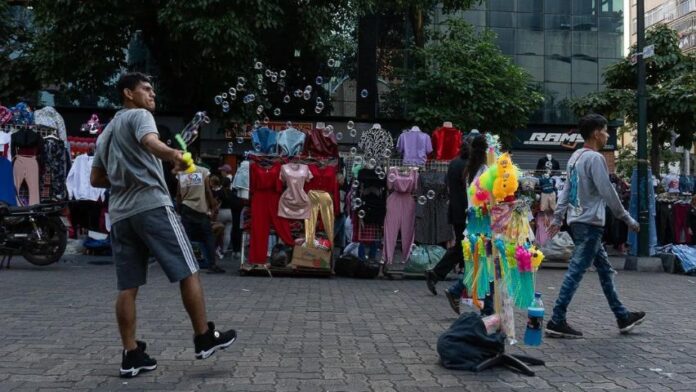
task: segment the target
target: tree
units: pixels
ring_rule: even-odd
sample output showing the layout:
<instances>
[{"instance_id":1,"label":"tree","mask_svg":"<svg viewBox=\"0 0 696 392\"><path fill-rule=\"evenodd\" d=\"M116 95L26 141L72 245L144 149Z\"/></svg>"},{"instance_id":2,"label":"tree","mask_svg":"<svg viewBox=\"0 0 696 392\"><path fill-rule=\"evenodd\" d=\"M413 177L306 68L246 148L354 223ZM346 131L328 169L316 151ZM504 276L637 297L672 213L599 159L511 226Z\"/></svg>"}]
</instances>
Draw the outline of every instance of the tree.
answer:
<instances>
[{"instance_id":1,"label":"tree","mask_svg":"<svg viewBox=\"0 0 696 392\"><path fill-rule=\"evenodd\" d=\"M12 7L4 0L0 5L0 52L0 98L0 102L4 105L12 105L23 99L29 98L38 90L39 84L33 69L30 65L29 52L32 35L24 7Z\"/></svg>"},{"instance_id":2,"label":"tree","mask_svg":"<svg viewBox=\"0 0 696 392\"><path fill-rule=\"evenodd\" d=\"M438 5L441 5L444 13L451 13L469 8L473 5L483 3L483 0L386 0L357 0L357 6L364 14L377 13L403 14L413 31L415 47L422 48L426 45L426 23L430 15Z\"/></svg>"},{"instance_id":3,"label":"tree","mask_svg":"<svg viewBox=\"0 0 696 392\"><path fill-rule=\"evenodd\" d=\"M693 144L696 125L696 58L682 53L678 45L678 37L676 32L665 25L658 25L646 32L646 45L655 45L655 56L646 60L647 118L648 125L651 166L653 174L659 175L663 152L666 144L671 144L674 135L676 144L690 149ZM611 120L625 118L629 123L637 124L637 68L630 60L637 50L635 44L625 59L607 68L604 73L607 89L574 101L570 104L577 115L581 116L590 112L601 113Z\"/></svg>"},{"instance_id":4,"label":"tree","mask_svg":"<svg viewBox=\"0 0 696 392\"><path fill-rule=\"evenodd\" d=\"M154 63L152 68L161 104L167 109L192 111L211 107L216 93L235 85L239 76L245 77L252 85L259 70L252 69L256 60L275 70L286 69L286 85L305 85L317 75L325 71L327 43L335 24L335 14L342 12L345 2L323 2L309 5L307 1L258 0L162 0L158 1L116 0L85 1L75 0L40 0L35 2L35 17L38 33L32 56L34 65L42 82L59 84L67 91L103 95L110 89L117 74L128 67L125 48L137 41L145 47ZM284 96L276 89L269 89L269 96L273 94ZM110 97L116 101L115 91ZM255 111L249 107L246 112Z\"/></svg>"},{"instance_id":5,"label":"tree","mask_svg":"<svg viewBox=\"0 0 696 392\"><path fill-rule=\"evenodd\" d=\"M514 129L526 125L529 116L543 100L542 95L531 85L532 77L500 52L493 33L487 30L477 33L472 26L463 21L448 21L446 32L434 34L434 39L423 48L415 48L413 54L423 66L413 69L402 69L402 81L394 86L391 97L391 108L405 108L404 113L406 118L428 129L434 128L444 120L452 121L461 129L469 130L474 128L497 133L504 139L508 139Z\"/></svg>"}]
</instances>

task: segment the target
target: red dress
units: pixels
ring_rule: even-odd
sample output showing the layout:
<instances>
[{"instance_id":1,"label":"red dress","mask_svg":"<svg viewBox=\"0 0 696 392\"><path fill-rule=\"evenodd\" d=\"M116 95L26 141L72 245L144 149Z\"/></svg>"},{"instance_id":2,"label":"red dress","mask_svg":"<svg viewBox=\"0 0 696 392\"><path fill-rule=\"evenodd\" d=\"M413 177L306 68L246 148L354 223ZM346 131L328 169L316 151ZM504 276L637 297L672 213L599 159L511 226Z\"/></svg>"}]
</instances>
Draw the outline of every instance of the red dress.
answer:
<instances>
[{"instance_id":1,"label":"red dress","mask_svg":"<svg viewBox=\"0 0 696 392\"><path fill-rule=\"evenodd\" d=\"M286 245L293 245L294 243L288 220L278 216L278 207L282 189L282 184L279 177L281 166L278 162L267 168L263 167L253 161L250 166L250 172L251 230L249 263L256 264L265 264L267 260L268 240L271 224L273 225L277 234Z\"/></svg>"},{"instance_id":2,"label":"red dress","mask_svg":"<svg viewBox=\"0 0 696 392\"><path fill-rule=\"evenodd\" d=\"M312 129L306 136L304 148L304 153L313 157L338 157L338 149L337 140L333 132L328 136L324 136L323 129Z\"/></svg>"},{"instance_id":3,"label":"red dress","mask_svg":"<svg viewBox=\"0 0 696 392\"><path fill-rule=\"evenodd\" d=\"M433 158L437 160L452 160L458 156L462 140L462 134L458 129L449 127L439 127L431 135L433 151Z\"/></svg>"}]
</instances>

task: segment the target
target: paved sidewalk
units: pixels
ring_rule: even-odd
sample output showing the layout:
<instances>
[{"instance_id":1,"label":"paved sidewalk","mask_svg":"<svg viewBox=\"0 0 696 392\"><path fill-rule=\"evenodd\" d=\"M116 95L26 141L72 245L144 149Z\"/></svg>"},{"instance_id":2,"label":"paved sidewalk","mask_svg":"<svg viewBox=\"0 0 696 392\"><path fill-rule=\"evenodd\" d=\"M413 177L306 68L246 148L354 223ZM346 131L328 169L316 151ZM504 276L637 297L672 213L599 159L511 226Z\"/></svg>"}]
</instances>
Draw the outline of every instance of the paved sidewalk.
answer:
<instances>
[{"instance_id":1,"label":"paved sidewalk","mask_svg":"<svg viewBox=\"0 0 696 392\"><path fill-rule=\"evenodd\" d=\"M116 293L113 266L86 263L104 258L73 256L65 262L42 268L15 261L11 270L0 270L0 391L151 391L458 391L575 391L600 389L642 391L696 390L696 277L620 271L617 280L621 297L629 308L647 310L649 319L630 336L620 336L602 293L595 273L588 273L569 312L569 321L585 333L586 340L545 340L540 349L512 348L509 352L523 352L547 360L547 367L537 368L537 377L526 377L501 369L475 373L448 370L439 366L435 348L437 336L455 319L443 295L430 296L421 280L392 281L337 279L246 277L202 274L210 316L221 328L237 327L240 340L228 349L203 362L194 359L191 328L180 300L177 285L170 285L157 265L151 266L150 283L140 290L138 336L148 342L149 352L160 362L157 370L127 381L117 377L121 351L112 307ZM562 270L541 270L538 285L549 312L562 279ZM524 313L517 313L517 332L523 333Z\"/></svg>"}]
</instances>

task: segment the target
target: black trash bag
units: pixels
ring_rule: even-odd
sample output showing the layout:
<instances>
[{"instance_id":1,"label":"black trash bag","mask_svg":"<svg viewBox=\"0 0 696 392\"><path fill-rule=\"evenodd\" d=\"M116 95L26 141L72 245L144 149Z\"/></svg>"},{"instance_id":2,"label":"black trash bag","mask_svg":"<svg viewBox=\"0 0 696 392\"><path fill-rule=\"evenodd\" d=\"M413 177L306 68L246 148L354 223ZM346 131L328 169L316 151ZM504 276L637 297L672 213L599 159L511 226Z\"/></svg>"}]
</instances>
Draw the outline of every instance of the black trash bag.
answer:
<instances>
[{"instance_id":1,"label":"black trash bag","mask_svg":"<svg viewBox=\"0 0 696 392\"><path fill-rule=\"evenodd\" d=\"M344 254L337 259L334 268L336 275L340 276L349 277L354 277L358 266L361 262L359 258L351 254Z\"/></svg>"},{"instance_id":2,"label":"black trash bag","mask_svg":"<svg viewBox=\"0 0 696 392\"><path fill-rule=\"evenodd\" d=\"M443 367L450 369L474 371L477 366L482 362L504 352L505 335L501 333L487 334L485 326L481 318L478 314L472 312L463 314L438 338L437 349Z\"/></svg>"},{"instance_id":3,"label":"black trash bag","mask_svg":"<svg viewBox=\"0 0 696 392\"><path fill-rule=\"evenodd\" d=\"M271 249L270 264L274 267L285 267L289 264L292 259L292 248L287 247L282 244L277 244Z\"/></svg>"}]
</instances>

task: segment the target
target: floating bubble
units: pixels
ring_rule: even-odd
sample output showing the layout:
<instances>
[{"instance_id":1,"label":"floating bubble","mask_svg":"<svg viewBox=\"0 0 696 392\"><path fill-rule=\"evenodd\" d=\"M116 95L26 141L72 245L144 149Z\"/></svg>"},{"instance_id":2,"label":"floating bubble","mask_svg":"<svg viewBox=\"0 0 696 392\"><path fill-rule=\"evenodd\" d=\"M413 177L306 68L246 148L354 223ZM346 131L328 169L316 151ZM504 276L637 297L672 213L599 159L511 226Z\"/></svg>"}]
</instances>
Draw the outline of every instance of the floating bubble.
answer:
<instances>
[{"instance_id":1,"label":"floating bubble","mask_svg":"<svg viewBox=\"0 0 696 392\"><path fill-rule=\"evenodd\" d=\"M279 74L279 75L281 78L285 78L287 74L286 70L281 70Z\"/></svg>"},{"instance_id":2,"label":"floating bubble","mask_svg":"<svg viewBox=\"0 0 696 392\"><path fill-rule=\"evenodd\" d=\"M385 179L386 176L384 172L380 172L378 173L377 174L378 178L381 180Z\"/></svg>"},{"instance_id":3,"label":"floating bubble","mask_svg":"<svg viewBox=\"0 0 696 392\"><path fill-rule=\"evenodd\" d=\"M240 83L237 83L236 88L237 91L243 91L244 89L244 85Z\"/></svg>"},{"instance_id":4,"label":"floating bubble","mask_svg":"<svg viewBox=\"0 0 696 392\"><path fill-rule=\"evenodd\" d=\"M281 109L279 108L275 108L273 112L274 115L276 116L280 116L281 112Z\"/></svg>"},{"instance_id":5,"label":"floating bubble","mask_svg":"<svg viewBox=\"0 0 696 392\"><path fill-rule=\"evenodd\" d=\"M311 99L311 93L309 91L305 90L303 94L303 95L304 100L308 100L307 101Z\"/></svg>"},{"instance_id":6,"label":"floating bubble","mask_svg":"<svg viewBox=\"0 0 696 392\"><path fill-rule=\"evenodd\" d=\"M311 92L313 89L311 85L307 85L304 90L307 91L309 91L311 94Z\"/></svg>"},{"instance_id":7,"label":"floating bubble","mask_svg":"<svg viewBox=\"0 0 696 392\"><path fill-rule=\"evenodd\" d=\"M267 95L268 93L267 89L263 89L262 91L262 95Z\"/></svg>"},{"instance_id":8,"label":"floating bubble","mask_svg":"<svg viewBox=\"0 0 696 392\"><path fill-rule=\"evenodd\" d=\"M242 144L244 141L243 137L238 136L236 139L236 141L238 144Z\"/></svg>"},{"instance_id":9,"label":"floating bubble","mask_svg":"<svg viewBox=\"0 0 696 392\"><path fill-rule=\"evenodd\" d=\"M329 67L334 67L336 62L335 61L334 59L330 58L327 63Z\"/></svg>"},{"instance_id":10,"label":"floating bubble","mask_svg":"<svg viewBox=\"0 0 696 392\"><path fill-rule=\"evenodd\" d=\"M323 137L329 137L333 131L333 129L329 127L327 127L322 130Z\"/></svg>"},{"instance_id":11,"label":"floating bubble","mask_svg":"<svg viewBox=\"0 0 696 392\"><path fill-rule=\"evenodd\" d=\"M354 129L355 124L354 123L352 120L350 121L348 121L347 125L347 129Z\"/></svg>"},{"instance_id":12,"label":"floating bubble","mask_svg":"<svg viewBox=\"0 0 696 392\"><path fill-rule=\"evenodd\" d=\"M221 105L223 99L221 95L217 95L214 97L214 101L216 105Z\"/></svg>"},{"instance_id":13,"label":"floating bubble","mask_svg":"<svg viewBox=\"0 0 696 392\"><path fill-rule=\"evenodd\" d=\"M302 97L303 93L303 91L299 89L298 89L294 91L294 95L297 99L298 98Z\"/></svg>"},{"instance_id":14,"label":"floating bubble","mask_svg":"<svg viewBox=\"0 0 696 392\"><path fill-rule=\"evenodd\" d=\"M427 197L422 195L418 197L418 203L421 205L425 205L427 202Z\"/></svg>"},{"instance_id":15,"label":"floating bubble","mask_svg":"<svg viewBox=\"0 0 696 392\"><path fill-rule=\"evenodd\" d=\"M229 94L232 95L236 95L237 93L237 92L236 88L232 87L230 87L229 90Z\"/></svg>"},{"instance_id":16,"label":"floating bubble","mask_svg":"<svg viewBox=\"0 0 696 392\"><path fill-rule=\"evenodd\" d=\"M356 156L354 159L354 164L355 164L359 165L363 163L363 157L361 156Z\"/></svg>"},{"instance_id":17,"label":"floating bubble","mask_svg":"<svg viewBox=\"0 0 696 392\"><path fill-rule=\"evenodd\" d=\"M263 120L263 122L266 126L270 121L270 120L268 116L265 116Z\"/></svg>"},{"instance_id":18,"label":"floating bubble","mask_svg":"<svg viewBox=\"0 0 696 392\"><path fill-rule=\"evenodd\" d=\"M413 243L410 248L410 253L412 253L417 249L417 245L414 243Z\"/></svg>"},{"instance_id":19,"label":"floating bubble","mask_svg":"<svg viewBox=\"0 0 696 392\"><path fill-rule=\"evenodd\" d=\"M358 197L353 200L354 207L355 206L357 208L361 207L363 204L363 202L361 198Z\"/></svg>"},{"instance_id":20,"label":"floating bubble","mask_svg":"<svg viewBox=\"0 0 696 392\"><path fill-rule=\"evenodd\" d=\"M367 89L363 89L360 94L361 97L363 98L367 98L369 94Z\"/></svg>"},{"instance_id":21,"label":"floating bubble","mask_svg":"<svg viewBox=\"0 0 696 392\"><path fill-rule=\"evenodd\" d=\"M435 191L431 189L432 190L428 190L426 194L428 199L431 200L435 199L436 193Z\"/></svg>"},{"instance_id":22,"label":"floating bubble","mask_svg":"<svg viewBox=\"0 0 696 392\"><path fill-rule=\"evenodd\" d=\"M266 69L265 74L266 77L270 77L272 75L272 71L270 69Z\"/></svg>"},{"instance_id":23,"label":"floating bubble","mask_svg":"<svg viewBox=\"0 0 696 392\"><path fill-rule=\"evenodd\" d=\"M316 114L320 114L321 113L323 109L317 106L316 108L315 106L315 112Z\"/></svg>"},{"instance_id":24,"label":"floating bubble","mask_svg":"<svg viewBox=\"0 0 696 392\"><path fill-rule=\"evenodd\" d=\"M389 158L391 157L392 153L392 152L389 148L385 149L383 153L384 157Z\"/></svg>"},{"instance_id":25,"label":"floating bubble","mask_svg":"<svg viewBox=\"0 0 696 392\"><path fill-rule=\"evenodd\" d=\"M300 113L301 115L305 114L305 110L303 107L301 110L300 108Z\"/></svg>"},{"instance_id":26,"label":"floating bubble","mask_svg":"<svg viewBox=\"0 0 696 392\"><path fill-rule=\"evenodd\" d=\"M349 133L351 137L356 137L357 135L357 130L353 128L354 129L350 129Z\"/></svg>"},{"instance_id":27,"label":"floating bubble","mask_svg":"<svg viewBox=\"0 0 696 392\"><path fill-rule=\"evenodd\" d=\"M256 113L259 115L263 113L264 109L263 105L259 105L257 108Z\"/></svg>"},{"instance_id":28,"label":"floating bubble","mask_svg":"<svg viewBox=\"0 0 696 392\"><path fill-rule=\"evenodd\" d=\"M227 99L228 98L228 94L225 92L223 92L222 95L221 95L223 99Z\"/></svg>"},{"instance_id":29,"label":"floating bubble","mask_svg":"<svg viewBox=\"0 0 696 392\"><path fill-rule=\"evenodd\" d=\"M376 171L374 172L378 174L380 173L384 173L384 169L380 166L376 166L374 170Z\"/></svg>"},{"instance_id":30,"label":"floating bubble","mask_svg":"<svg viewBox=\"0 0 696 392\"><path fill-rule=\"evenodd\" d=\"M259 70L263 68L263 64L262 63L257 61L255 64L254 68L257 70Z\"/></svg>"},{"instance_id":31,"label":"floating bubble","mask_svg":"<svg viewBox=\"0 0 696 392\"><path fill-rule=\"evenodd\" d=\"M230 94L229 99L232 101L236 100L237 98L236 92L235 94Z\"/></svg>"},{"instance_id":32,"label":"floating bubble","mask_svg":"<svg viewBox=\"0 0 696 392\"><path fill-rule=\"evenodd\" d=\"M356 155L357 153L357 148L355 147L351 147L350 152L351 155Z\"/></svg>"},{"instance_id":33,"label":"floating bubble","mask_svg":"<svg viewBox=\"0 0 696 392\"><path fill-rule=\"evenodd\" d=\"M292 98L288 95L285 95L283 99L283 102L287 104L288 103L290 103L291 99Z\"/></svg>"},{"instance_id":34,"label":"floating bubble","mask_svg":"<svg viewBox=\"0 0 696 392\"><path fill-rule=\"evenodd\" d=\"M360 184L358 180L356 179L352 181L352 187L354 188L358 188Z\"/></svg>"},{"instance_id":35,"label":"floating bubble","mask_svg":"<svg viewBox=\"0 0 696 392\"><path fill-rule=\"evenodd\" d=\"M316 107L321 109L322 110L323 110L325 106L323 102L318 102L316 105Z\"/></svg>"},{"instance_id":36,"label":"floating bubble","mask_svg":"<svg viewBox=\"0 0 696 392\"><path fill-rule=\"evenodd\" d=\"M371 167L375 167L377 163L377 162L374 158L370 158L368 162L368 165Z\"/></svg>"},{"instance_id":37,"label":"floating bubble","mask_svg":"<svg viewBox=\"0 0 696 392\"><path fill-rule=\"evenodd\" d=\"M225 109L229 109L229 102L225 101L223 101L222 104L223 111Z\"/></svg>"},{"instance_id":38,"label":"floating bubble","mask_svg":"<svg viewBox=\"0 0 696 392\"><path fill-rule=\"evenodd\" d=\"M336 135L336 139L338 140L342 140L343 138L343 133L341 132L337 132Z\"/></svg>"},{"instance_id":39,"label":"floating bubble","mask_svg":"<svg viewBox=\"0 0 696 392\"><path fill-rule=\"evenodd\" d=\"M256 128L260 127L261 123L259 120L256 120L254 123L254 128Z\"/></svg>"},{"instance_id":40,"label":"floating bubble","mask_svg":"<svg viewBox=\"0 0 696 392\"><path fill-rule=\"evenodd\" d=\"M237 79L238 84L244 85L246 84L246 80L245 78L240 76L239 78L238 76L238 81Z\"/></svg>"},{"instance_id":41,"label":"floating bubble","mask_svg":"<svg viewBox=\"0 0 696 392\"><path fill-rule=\"evenodd\" d=\"M324 84L323 83L323 77L321 76L317 76L315 80L315 84L318 85Z\"/></svg>"},{"instance_id":42,"label":"floating bubble","mask_svg":"<svg viewBox=\"0 0 696 392\"><path fill-rule=\"evenodd\" d=\"M271 75L270 79L272 83L276 83L278 79L276 75L274 74L272 75Z\"/></svg>"},{"instance_id":43,"label":"floating bubble","mask_svg":"<svg viewBox=\"0 0 696 392\"><path fill-rule=\"evenodd\" d=\"M322 99L321 96L317 96L315 100L316 103L322 103Z\"/></svg>"},{"instance_id":44,"label":"floating bubble","mask_svg":"<svg viewBox=\"0 0 696 392\"><path fill-rule=\"evenodd\" d=\"M361 219L365 217L366 216L366 212L363 210L359 210L357 214L360 219L361 217Z\"/></svg>"},{"instance_id":45,"label":"floating bubble","mask_svg":"<svg viewBox=\"0 0 696 392\"><path fill-rule=\"evenodd\" d=\"M396 181L397 177L395 173L391 172L393 173L389 173L388 177L388 181L391 182L392 182Z\"/></svg>"},{"instance_id":46,"label":"floating bubble","mask_svg":"<svg viewBox=\"0 0 696 392\"><path fill-rule=\"evenodd\" d=\"M249 94L244 97L244 103L251 103L251 102L255 101L256 98L254 94Z\"/></svg>"}]
</instances>

